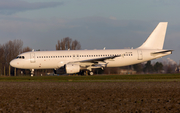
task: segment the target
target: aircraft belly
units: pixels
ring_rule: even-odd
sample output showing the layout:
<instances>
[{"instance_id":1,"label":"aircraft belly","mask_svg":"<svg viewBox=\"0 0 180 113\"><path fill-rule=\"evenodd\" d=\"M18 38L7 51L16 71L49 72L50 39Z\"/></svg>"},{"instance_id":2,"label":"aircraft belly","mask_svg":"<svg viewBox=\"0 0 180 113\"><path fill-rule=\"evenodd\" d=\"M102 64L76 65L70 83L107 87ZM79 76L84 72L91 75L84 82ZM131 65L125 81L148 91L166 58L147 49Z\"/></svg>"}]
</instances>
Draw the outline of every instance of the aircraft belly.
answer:
<instances>
[{"instance_id":1,"label":"aircraft belly","mask_svg":"<svg viewBox=\"0 0 180 113\"><path fill-rule=\"evenodd\" d=\"M52 69L57 68L57 62L55 61L49 61L51 60L47 61L49 60L45 60L43 61L38 63L38 68L45 69Z\"/></svg>"}]
</instances>

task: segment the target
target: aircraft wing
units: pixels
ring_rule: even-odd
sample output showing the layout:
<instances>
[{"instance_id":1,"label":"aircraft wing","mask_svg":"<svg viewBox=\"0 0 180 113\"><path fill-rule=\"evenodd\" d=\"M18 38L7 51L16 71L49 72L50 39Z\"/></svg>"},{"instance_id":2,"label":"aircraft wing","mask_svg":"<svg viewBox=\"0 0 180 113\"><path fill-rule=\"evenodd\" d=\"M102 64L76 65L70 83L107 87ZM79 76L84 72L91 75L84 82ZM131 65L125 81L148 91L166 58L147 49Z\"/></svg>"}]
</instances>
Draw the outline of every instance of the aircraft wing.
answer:
<instances>
[{"instance_id":1,"label":"aircraft wing","mask_svg":"<svg viewBox=\"0 0 180 113\"><path fill-rule=\"evenodd\" d=\"M99 58L90 59L86 60L78 61L70 62L67 64L78 64L84 67L92 66L97 67L105 67L108 63L104 61L107 60L112 60L117 57L120 57L122 55L114 55L116 56L111 56Z\"/></svg>"},{"instance_id":2,"label":"aircraft wing","mask_svg":"<svg viewBox=\"0 0 180 113\"><path fill-rule=\"evenodd\" d=\"M115 57L120 57L120 55L117 55L113 56L105 57L99 58L91 59L79 61L77 62L83 62L81 63L86 62L94 63L99 62L105 62L105 60L112 59L117 58Z\"/></svg>"}]
</instances>

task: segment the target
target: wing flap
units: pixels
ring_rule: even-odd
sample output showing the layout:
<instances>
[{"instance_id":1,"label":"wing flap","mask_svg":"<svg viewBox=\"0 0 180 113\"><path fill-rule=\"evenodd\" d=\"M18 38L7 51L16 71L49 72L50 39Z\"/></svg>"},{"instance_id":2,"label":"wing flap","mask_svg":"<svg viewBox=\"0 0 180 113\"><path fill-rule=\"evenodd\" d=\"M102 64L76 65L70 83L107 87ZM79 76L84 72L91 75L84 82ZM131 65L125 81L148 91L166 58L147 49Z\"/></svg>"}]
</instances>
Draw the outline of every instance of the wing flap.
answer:
<instances>
[{"instance_id":1,"label":"wing flap","mask_svg":"<svg viewBox=\"0 0 180 113\"><path fill-rule=\"evenodd\" d=\"M85 60L79 61L75 61L78 62L82 62L80 63L86 62L95 63L102 62L106 62L104 61L110 59L111 60L117 57L120 57L122 55L115 55L113 56L105 57L92 59Z\"/></svg>"}]
</instances>

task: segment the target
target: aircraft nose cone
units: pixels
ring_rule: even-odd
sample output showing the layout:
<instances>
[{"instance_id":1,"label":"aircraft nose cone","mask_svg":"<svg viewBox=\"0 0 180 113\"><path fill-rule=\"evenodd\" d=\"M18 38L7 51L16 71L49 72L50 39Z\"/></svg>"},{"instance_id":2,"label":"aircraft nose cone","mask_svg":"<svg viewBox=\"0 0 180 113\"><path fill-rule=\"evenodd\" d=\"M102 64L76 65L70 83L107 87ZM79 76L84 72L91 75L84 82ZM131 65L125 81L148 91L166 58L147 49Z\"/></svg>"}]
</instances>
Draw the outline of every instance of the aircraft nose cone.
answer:
<instances>
[{"instance_id":1,"label":"aircraft nose cone","mask_svg":"<svg viewBox=\"0 0 180 113\"><path fill-rule=\"evenodd\" d=\"M16 63L13 59L10 63L11 66L14 67L15 67Z\"/></svg>"}]
</instances>

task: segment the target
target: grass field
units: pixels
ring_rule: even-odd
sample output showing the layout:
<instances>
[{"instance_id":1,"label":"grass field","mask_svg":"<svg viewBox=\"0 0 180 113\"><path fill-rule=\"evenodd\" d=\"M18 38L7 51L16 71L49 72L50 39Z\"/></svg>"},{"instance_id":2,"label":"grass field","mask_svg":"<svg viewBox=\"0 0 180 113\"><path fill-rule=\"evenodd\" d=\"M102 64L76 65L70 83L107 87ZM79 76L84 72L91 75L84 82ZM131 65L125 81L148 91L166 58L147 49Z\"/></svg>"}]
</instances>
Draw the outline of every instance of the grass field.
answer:
<instances>
[{"instance_id":1,"label":"grass field","mask_svg":"<svg viewBox=\"0 0 180 113\"><path fill-rule=\"evenodd\" d=\"M140 82L147 81L180 81L180 74L141 74L139 75L103 75L85 76L67 76L36 76L32 77L28 76L24 76L8 77L0 77L0 81L8 81L25 82L119 82L124 81L122 82L138 81L136 82L142 81Z\"/></svg>"}]
</instances>

